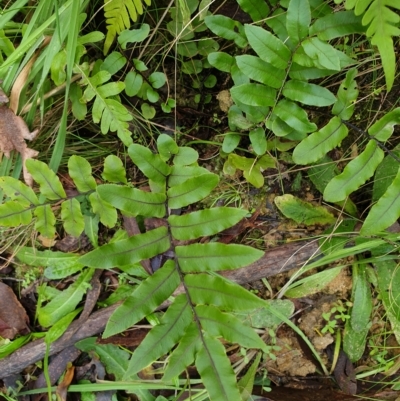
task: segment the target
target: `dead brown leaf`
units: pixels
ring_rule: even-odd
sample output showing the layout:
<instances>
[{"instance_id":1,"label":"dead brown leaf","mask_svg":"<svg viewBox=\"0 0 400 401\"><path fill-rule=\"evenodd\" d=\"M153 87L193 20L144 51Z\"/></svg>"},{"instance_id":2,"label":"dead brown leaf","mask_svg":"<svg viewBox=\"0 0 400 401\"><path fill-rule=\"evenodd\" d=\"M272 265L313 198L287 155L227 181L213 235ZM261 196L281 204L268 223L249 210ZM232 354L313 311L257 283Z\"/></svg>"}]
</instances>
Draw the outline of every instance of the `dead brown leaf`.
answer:
<instances>
[{"instance_id":1,"label":"dead brown leaf","mask_svg":"<svg viewBox=\"0 0 400 401\"><path fill-rule=\"evenodd\" d=\"M28 325L29 320L25 310L20 303L11 288L5 284L0 282L0 336L7 339L13 339L18 334L26 334L30 332Z\"/></svg>"}]
</instances>

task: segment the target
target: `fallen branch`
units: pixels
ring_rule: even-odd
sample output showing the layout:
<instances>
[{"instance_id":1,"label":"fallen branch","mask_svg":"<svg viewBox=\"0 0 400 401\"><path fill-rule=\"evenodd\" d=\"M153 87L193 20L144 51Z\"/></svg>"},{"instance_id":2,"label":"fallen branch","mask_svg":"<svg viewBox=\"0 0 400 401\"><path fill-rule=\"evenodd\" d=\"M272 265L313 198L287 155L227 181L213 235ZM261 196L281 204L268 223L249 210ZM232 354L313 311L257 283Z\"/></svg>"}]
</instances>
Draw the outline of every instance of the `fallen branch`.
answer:
<instances>
[{"instance_id":1,"label":"fallen branch","mask_svg":"<svg viewBox=\"0 0 400 401\"><path fill-rule=\"evenodd\" d=\"M270 277L300 266L319 253L318 241L286 244L266 252L262 258L256 262L243 268L229 271L220 272L221 275L237 283L242 284L255 281L266 277ZM88 318L84 324L78 321L72 323L64 335L52 344L50 350L50 355L55 354L83 339L99 334L103 331L110 316L119 305L118 304L100 310L95 312ZM0 378L6 377L12 374L18 373L28 366L39 361L44 358L46 347L43 338L32 342L22 347L9 356L1 360L0 369ZM174 294L175 295L183 292L183 287L178 287ZM158 309L162 309L168 306L168 302L164 302Z\"/></svg>"}]
</instances>

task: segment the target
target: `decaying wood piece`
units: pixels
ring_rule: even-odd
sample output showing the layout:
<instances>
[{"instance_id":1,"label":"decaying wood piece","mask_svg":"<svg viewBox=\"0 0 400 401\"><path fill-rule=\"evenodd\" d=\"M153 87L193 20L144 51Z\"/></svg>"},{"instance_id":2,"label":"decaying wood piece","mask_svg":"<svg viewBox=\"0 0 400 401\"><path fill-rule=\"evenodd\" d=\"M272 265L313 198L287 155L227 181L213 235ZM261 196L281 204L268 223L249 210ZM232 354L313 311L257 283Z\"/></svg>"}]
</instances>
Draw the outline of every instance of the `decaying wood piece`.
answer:
<instances>
[{"instance_id":1,"label":"decaying wood piece","mask_svg":"<svg viewBox=\"0 0 400 401\"><path fill-rule=\"evenodd\" d=\"M246 267L240 269L222 272L221 274L235 282L243 284L257 280L264 277L270 277L300 266L319 253L318 241L311 242L293 243L284 245L266 252L262 258L256 262ZM83 339L89 337L99 334L103 331L109 318L119 305L114 305L95 312L87 319L85 325L78 321L72 323L64 335L52 344L50 350L50 355L55 354ZM9 356L1 360L0 367L0 378L6 377L12 374L21 372L24 368L43 359L45 354L46 346L43 340L37 340L22 347ZM183 292L183 287L178 287L174 294L175 295ZM166 301L158 309L162 309L169 305Z\"/></svg>"}]
</instances>

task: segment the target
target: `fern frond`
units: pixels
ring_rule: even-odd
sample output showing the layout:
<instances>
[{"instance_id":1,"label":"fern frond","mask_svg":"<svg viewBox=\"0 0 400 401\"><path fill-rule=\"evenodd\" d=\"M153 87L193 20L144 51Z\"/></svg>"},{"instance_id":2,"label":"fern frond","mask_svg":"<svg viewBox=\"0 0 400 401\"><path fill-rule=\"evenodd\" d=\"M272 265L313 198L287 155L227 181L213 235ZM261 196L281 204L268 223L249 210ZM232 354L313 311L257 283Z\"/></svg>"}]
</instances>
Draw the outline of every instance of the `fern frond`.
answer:
<instances>
[{"instance_id":1,"label":"fern frond","mask_svg":"<svg viewBox=\"0 0 400 401\"><path fill-rule=\"evenodd\" d=\"M117 34L118 34L125 29L129 29L131 25L131 20L136 23L138 16L143 14L143 9L142 0L105 0L104 14L106 18L107 32L103 51L105 56L108 53L109 49ZM151 0L143 0L148 6L151 4Z\"/></svg>"},{"instance_id":2,"label":"fern frond","mask_svg":"<svg viewBox=\"0 0 400 401\"><path fill-rule=\"evenodd\" d=\"M362 24L365 26L369 25L366 33L371 39L371 43L378 47L381 58L386 80L387 90L390 91L394 81L396 60L393 43L392 36L399 36L400 30L396 25L400 22L400 16L390 8L400 9L400 3L396 0L347 0L344 6L348 9L354 9L355 16L363 14Z\"/></svg>"}]
</instances>

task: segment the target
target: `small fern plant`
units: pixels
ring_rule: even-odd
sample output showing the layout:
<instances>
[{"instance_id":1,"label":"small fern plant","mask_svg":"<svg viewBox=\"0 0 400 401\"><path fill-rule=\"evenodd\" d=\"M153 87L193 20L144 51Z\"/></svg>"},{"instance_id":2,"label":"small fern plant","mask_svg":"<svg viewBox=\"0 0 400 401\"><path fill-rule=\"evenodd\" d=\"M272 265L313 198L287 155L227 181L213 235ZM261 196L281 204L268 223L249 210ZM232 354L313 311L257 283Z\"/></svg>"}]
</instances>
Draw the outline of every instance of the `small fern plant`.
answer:
<instances>
[{"instance_id":1,"label":"small fern plant","mask_svg":"<svg viewBox=\"0 0 400 401\"><path fill-rule=\"evenodd\" d=\"M243 321L246 311L260 309L276 315L270 304L214 272L243 267L259 259L264 252L243 245L214 242L196 243L199 238L213 236L237 223L246 216L247 212L237 208L225 207L197 210L188 207L207 197L219 182L218 176L197 165L198 154L193 148L178 147L170 136L162 134L157 139L158 155L138 144L131 145L128 150L129 157L149 180L151 192L134 187L127 182L125 170L120 159L115 156L107 156L102 176L108 183L98 185L92 174L90 164L82 157L72 156L68 162L69 173L79 193L68 197L57 176L41 161L29 160L27 166L35 181L39 184L40 196L23 183L10 177L0 177L0 187L5 195L5 201L0 207L0 225L9 226L28 225L34 219L36 228L43 236L54 237L58 211L65 231L74 236L93 231L93 221L97 219L109 228L117 224L117 209L125 216L158 219L157 228L129 237L116 237L107 244L98 247L94 240L95 249L82 256L50 251L34 251L26 247L16 255L24 263L37 264L47 265L45 276L59 278L80 271L79 278L66 290L57 294L37 312L39 323L46 328L72 315L86 291L95 269L129 268L142 270L138 276L147 278L130 293L125 295L124 300L109 319L103 336L107 337L124 331L154 312L182 283L184 292L174 297L167 311L132 355L122 379L129 380L148 365L169 353L163 373L163 381L170 382L194 362L212 400L240 400L240 394L235 375L220 338L245 348L254 348L270 353L269 348L253 329ZM166 261L154 274L148 276L139 262L164 254ZM291 301L286 301L285 321L293 310ZM180 209L188 212L178 216L173 212ZM97 238L97 234L91 233L90 238ZM278 312L278 323L282 317Z\"/></svg>"}]
</instances>

